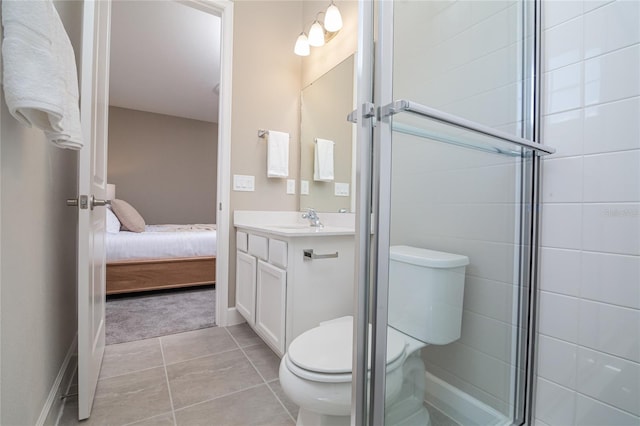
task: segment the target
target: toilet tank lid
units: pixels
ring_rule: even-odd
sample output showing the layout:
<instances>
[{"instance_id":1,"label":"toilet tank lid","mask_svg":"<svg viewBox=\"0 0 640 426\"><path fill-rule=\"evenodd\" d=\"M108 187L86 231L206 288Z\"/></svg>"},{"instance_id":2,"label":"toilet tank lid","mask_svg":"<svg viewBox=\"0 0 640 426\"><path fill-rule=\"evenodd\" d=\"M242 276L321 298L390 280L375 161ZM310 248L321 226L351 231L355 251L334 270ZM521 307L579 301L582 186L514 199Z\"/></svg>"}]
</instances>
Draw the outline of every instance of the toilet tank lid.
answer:
<instances>
[{"instance_id":1,"label":"toilet tank lid","mask_svg":"<svg viewBox=\"0 0 640 426\"><path fill-rule=\"evenodd\" d=\"M437 251L421 248L406 246L394 246L390 247L390 259L405 263L434 268L451 268L469 265L469 259L467 256Z\"/></svg>"}]
</instances>

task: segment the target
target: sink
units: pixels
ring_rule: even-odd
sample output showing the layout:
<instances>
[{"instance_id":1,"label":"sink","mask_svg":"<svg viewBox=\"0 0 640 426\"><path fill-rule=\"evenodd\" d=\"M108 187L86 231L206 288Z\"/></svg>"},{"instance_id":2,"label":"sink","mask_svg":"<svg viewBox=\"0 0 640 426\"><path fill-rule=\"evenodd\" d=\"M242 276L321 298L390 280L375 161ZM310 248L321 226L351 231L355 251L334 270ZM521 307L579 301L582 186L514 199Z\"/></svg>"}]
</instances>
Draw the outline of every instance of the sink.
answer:
<instances>
[{"instance_id":1,"label":"sink","mask_svg":"<svg viewBox=\"0 0 640 426\"><path fill-rule=\"evenodd\" d=\"M312 227L310 225L300 224L294 224L292 225L272 225L271 227L275 228L284 229L293 229L291 230L300 229L310 229L311 231Z\"/></svg>"}]
</instances>

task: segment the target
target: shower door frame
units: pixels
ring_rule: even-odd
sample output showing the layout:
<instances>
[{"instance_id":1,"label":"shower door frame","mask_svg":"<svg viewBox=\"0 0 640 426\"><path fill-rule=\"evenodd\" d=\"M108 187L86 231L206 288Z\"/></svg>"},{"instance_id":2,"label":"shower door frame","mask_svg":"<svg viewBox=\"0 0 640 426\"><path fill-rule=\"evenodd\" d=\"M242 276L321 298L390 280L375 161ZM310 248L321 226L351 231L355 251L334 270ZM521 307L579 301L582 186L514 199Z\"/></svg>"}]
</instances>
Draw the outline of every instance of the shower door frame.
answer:
<instances>
[{"instance_id":1,"label":"shower door frame","mask_svg":"<svg viewBox=\"0 0 640 426\"><path fill-rule=\"evenodd\" d=\"M391 113L380 111L393 103L393 51L394 1L359 1L359 29L357 59L358 87L357 134L358 146L357 185L358 190L356 224L357 240L356 261L357 283L355 298L352 405L352 425L383 425L385 417L386 364L391 197ZM541 168L541 156L534 153L529 177L532 186L531 197L522 207L522 215L530 215L530 228L521 230L521 283L528 283L528 291L523 291L520 300L520 325L523 329L518 336L517 368L521 370L514 400L514 425L532 424L535 398L537 330L539 239ZM525 32L523 54L522 138L513 138L514 143L523 142L540 146L540 64L541 0L525 0L523 8L522 27ZM369 321L372 326L371 336L368 332ZM550 151L545 146L541 155ZM368 361L369 357L371 361L370 375ZM385 58L376 62L373 58Z\"/></svg>"}]
</instances>

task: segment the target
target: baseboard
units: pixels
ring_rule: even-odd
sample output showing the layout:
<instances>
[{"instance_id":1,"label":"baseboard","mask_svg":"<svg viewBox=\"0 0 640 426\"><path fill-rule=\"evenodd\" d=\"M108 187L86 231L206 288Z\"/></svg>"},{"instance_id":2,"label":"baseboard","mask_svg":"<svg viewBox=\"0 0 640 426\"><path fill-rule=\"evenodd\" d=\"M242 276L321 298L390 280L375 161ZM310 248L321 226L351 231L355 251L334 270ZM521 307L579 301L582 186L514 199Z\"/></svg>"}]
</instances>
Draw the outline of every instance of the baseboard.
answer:
<instances>
[{"instance_id":1,"label":"baseboard","mask_svg":"<svg viewBox=\"0 0 640 426\"><path fill-rule=\"evenodd\" d=\"M67 353L51 389L35 426L44 426L55 425L57 421L58 415L62 407L64 402L61 397L66 393L70 386L76 370L77 358L75 362L70 362L76 356L77 350L77 333Z\"/></svg>"},{"instance_id":2,"label":"baseboard","mask_svg":"<svg viewBox=\"0 0 640 426\"><path fill-rule=\"evenodd\" d=\"M240 324L246 322L244 318L239 312L238 312L236 307L230 307L232 308L228 308L227 315L227 326L235 325Z\"/></svg>"},{"instance_id":3,"label":"baseboard","mask_svg":"<svg viewBox=\"0 0 640 426\"><path fill-rule=\"evenodd\" d=\"M426 395L425 400L446 415L460 424L478 424L490 426L501 426L511 424L511 422L502 414L493 408L426 371L425 377L426 383Z\"/></svg>"}]
</instances>

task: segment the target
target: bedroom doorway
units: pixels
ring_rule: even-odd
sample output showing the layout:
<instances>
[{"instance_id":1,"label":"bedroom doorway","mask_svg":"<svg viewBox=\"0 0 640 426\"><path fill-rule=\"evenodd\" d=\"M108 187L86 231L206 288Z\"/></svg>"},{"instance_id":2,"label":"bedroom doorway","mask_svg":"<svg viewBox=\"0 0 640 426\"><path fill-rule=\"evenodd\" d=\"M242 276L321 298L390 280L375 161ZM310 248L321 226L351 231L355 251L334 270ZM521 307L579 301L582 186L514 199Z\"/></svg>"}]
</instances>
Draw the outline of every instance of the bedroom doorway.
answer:
<instances>
[{"instance_id":1,"label":"bedroom doorway","mask_svg":"<svg viewBox=\"0 0 640 426\"><path fill-rule=\"evenodd\" d=\"M107 234L107 302L106 306L107 344L117 343L216 326L216 275L218 186L219 141L226 130L219 125L220 88L223 84L222 77L221 38L223 2L203 2L154 1L150 2L112 2L111 37L108 180L115 190L114 199L125 201L144 221L143 232L134 234L124 231ZM136 248L137 240L157 236ZM207 238L206 247L200 236L206 233L215 235ZM122 236L126 237L122 248L115 245ZM112 210L119 219L119 212L114 203ZM175 230L178 240L171 242ZM123 221L122 228L129 229Z\"/></svg>"}]
</instances>

